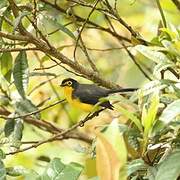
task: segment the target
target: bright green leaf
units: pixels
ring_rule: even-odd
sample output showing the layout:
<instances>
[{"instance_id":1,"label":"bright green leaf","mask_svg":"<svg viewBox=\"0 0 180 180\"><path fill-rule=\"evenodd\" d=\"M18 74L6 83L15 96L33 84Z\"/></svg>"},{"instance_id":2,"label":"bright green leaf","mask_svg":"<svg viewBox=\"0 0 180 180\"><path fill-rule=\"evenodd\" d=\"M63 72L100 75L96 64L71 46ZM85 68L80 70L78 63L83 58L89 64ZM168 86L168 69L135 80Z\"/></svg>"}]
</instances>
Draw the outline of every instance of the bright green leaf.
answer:
<instances>
[{"instance_id":1,"label":"bright green leaf","mask_svg":"<svg viewBox=\"0 0 180 180\"><path fill-rule=\"evenodd\" d=\"M0 67L2 74L9 83L11 79L12 65L12 56L10 52L4 52L0 58Z\"/></svg>"},{"instance_id":2,"label":"bright green leaf","mask_svg":"<svg viewBox=\"0 0 180 180\"><path fill-rule=\"evenodd\" d=\"M14 83L18 91L22 98L25 98L25 92L27 88L29 79L29 75L28 64L27 56L25 51L21 51L18 55L15 60L15 63L13 71Z\"/></svg>"},{"instance_id":3,"label":"bright green leaf","mask_svg":"<svg viewBox=\"0 0 180 180\"><path fill-rule=\"evenodd\" d=\"M155 91L150 100L150 105L147 111L146 116L147 117L143 117L144 121L143 119L144 127L144 136L147 138L151 129L152 129L153 124L155 121L158 108L159 104L159 91Z\"/></svg>"}]
</instances>

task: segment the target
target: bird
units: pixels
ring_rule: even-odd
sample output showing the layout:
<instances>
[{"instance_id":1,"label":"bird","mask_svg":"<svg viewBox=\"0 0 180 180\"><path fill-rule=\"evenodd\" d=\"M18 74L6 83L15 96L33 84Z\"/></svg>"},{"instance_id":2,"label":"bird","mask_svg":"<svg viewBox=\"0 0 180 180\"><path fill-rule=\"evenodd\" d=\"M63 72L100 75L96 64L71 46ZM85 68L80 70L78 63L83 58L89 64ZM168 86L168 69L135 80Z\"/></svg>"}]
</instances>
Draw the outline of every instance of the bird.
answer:
<instances>
[{"instance_id":1,"label":"bird","mask_svg":"<svg viewBox=\"0 0 180 180\"><path fill-rule=\"evenodd\" d=\"M95 105L99 102L100 102L99 106L112 110L113 110L114 107L113 106L108 100L101 103L99 99L104 98L111 94L123 92L133 92L137 90L137 88L128 88L112 89L108 89L98 86L95 84L82 84L77 81L77 80L71 78L67 78L62 81L60 86L64 89L64 93L65 97L69 104L70 104L75 107L88 112L92 111Z\"/></svg>"}]
</instances>

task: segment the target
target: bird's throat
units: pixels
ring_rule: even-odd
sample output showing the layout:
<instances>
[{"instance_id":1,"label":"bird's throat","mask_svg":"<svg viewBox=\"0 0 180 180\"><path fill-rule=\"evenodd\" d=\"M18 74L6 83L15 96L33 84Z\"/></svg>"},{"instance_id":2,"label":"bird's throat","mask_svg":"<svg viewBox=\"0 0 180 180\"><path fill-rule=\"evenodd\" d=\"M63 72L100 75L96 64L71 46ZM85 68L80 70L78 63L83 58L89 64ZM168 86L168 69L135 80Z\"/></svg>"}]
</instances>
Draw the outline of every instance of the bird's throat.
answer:
<instances>
[{"instance_id":1,"label":"bird's throat","mask_svg":"<svg viewBox=\"0 0 180 180\"><path fill-rule=\"evenodd\" d=\"M85 111L88 111L89 112L93 110L93 105L80 102L80 100L72 97L72 94L74 89L71 87L64 87L64 93L65 97L69 104L70 104L75 107Z\"/></svg>"}]
</instances>

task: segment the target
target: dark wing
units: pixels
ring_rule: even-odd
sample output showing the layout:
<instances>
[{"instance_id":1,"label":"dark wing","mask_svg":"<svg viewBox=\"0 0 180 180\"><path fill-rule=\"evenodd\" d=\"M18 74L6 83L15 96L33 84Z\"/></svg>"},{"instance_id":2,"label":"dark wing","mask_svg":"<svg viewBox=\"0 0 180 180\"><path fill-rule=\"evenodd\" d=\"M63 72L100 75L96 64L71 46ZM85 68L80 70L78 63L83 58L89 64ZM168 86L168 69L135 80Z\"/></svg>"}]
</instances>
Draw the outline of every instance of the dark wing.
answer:
<instances>
[{"instance_id":1,"label":"dark wing","mask_svg":"<svg viewBox=\"0 0 180 180\"><path fill-rule=\"evenodd\" d=\"M109 92L108 90L97 86L92 84L93 85L89 84L79 84L79 85L76 90L73 91L73 97L75 98L79 98L80 101L84 103L91 104L95 105L99 100L100 98L108 96Z\"/></svg>"}]
</instances>

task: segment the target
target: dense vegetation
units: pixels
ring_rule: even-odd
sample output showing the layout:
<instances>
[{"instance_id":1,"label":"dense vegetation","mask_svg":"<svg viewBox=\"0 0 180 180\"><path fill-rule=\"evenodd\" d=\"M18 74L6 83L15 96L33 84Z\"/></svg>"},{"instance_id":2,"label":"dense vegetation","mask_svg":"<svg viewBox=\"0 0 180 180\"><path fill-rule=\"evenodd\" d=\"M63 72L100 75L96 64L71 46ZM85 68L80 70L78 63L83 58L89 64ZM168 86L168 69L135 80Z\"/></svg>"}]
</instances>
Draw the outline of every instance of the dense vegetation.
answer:
<instances>
[{"instance_id":1,"label":"dense vegetation","mask_svg":"<svg viewBox=\"0 0 180 180\"><path fill-rule=\"evenodd\" d=\"M177 180L180 176L180 84L179 80L180 72L180 0L156 0L152 1L134 0L21 0L0 0L0 7L0 128L0 180L9 179L77 180L125 180L129 179L136 180L142 179L155 180ZM133 87L139 88L137 92L125 94L117 94L107 97L113 104L114 110L104 110L97 114L97 108L92 112L88 113L72 107L65 101L60 85L61 81L68 77L72 77L80 82L89 83L94 83L106 88Z\"/></svg>"}]
</instances>

